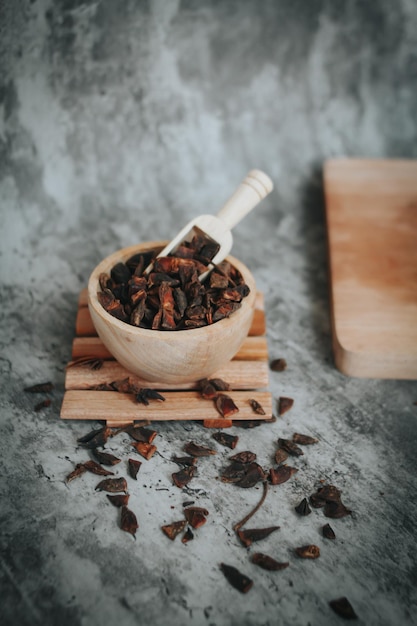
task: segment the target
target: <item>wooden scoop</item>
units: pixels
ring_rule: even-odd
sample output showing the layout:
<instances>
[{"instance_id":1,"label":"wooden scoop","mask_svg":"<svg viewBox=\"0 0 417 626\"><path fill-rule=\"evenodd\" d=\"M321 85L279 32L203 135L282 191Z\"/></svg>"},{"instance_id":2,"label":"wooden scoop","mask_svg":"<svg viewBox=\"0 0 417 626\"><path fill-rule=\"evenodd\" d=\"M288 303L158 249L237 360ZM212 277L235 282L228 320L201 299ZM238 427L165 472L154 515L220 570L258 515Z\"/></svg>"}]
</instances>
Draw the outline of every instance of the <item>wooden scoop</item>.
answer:
<instances>
[{"instance_id":1,"label":"wooden scoop","mask_svg":"<svg viewBox=\"0 0 417 626\"><path fill-rule=\"evenodd\" d=\"M231 230L240 221L272 191L274 185L268 175L259 170L254 169L250 171L216 216L207 214L199 216L190 221L158 255L159 257L171 255L182 242L191 240L196 229L201 231L220 246L218 251L212 260L213 265L221 263L229 253L232 247L233 240ZM200 280L204 280L211 270L209 270L200 276ZM152 270L152 264L145 269L146 274Z\"/></svg>"}]
</instances>

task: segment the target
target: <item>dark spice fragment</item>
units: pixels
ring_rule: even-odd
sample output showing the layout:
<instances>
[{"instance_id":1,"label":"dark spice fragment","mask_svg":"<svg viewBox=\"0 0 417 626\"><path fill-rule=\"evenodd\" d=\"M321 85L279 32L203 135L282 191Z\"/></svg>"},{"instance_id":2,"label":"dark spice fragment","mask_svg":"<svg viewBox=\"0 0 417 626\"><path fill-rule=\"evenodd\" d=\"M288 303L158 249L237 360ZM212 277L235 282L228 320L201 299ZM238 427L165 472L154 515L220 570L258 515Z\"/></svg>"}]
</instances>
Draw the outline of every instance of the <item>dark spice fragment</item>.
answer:
<instances>
[{"instance_id":1,"label":"dark spice fragment","mask_svg":"<svg viewBox=\"0 0 417 626\"><path fill-rule=\"evenodd\" d=\"M310 445L318 443L319 441L318 439L310 436L298 433L294 433L292 439L293 442L302 445Z\"/></svg>"},{"instance_id":2,"label":"dark spice fragment","mask_svg":"<svg viewBox=\"0 0 417 626\"><path fill-rule=\"evenodd\" d=\"M257 457L258 456L254 453L250 451L242 451L230 457L230 460L245 464L247 464L255 461Z\"/></svg>"},{"instance_id":3,"label":"dark spice fragment","mask_svg":"<svg viewBox=\"0 0 417 626\"><path fill-rule=\"evenodd\" d=\"M346 597L341 597L331 601L329 601L329 605L333 610L337 614L342 617L346 619L359 619L349 601Z\"/></svg>"},{"instance_id":4,"label":"dark spice fragment","mask_svg":"<svg viewBox=\"0 0 417 626\"><path fill-rule=\"evenodd\" d=\"M174 483L177 487L182 488L188 484L195 475L196 469L194 466L190 466L184 468L177 472L172 474L172 478Z\"/></svg>"},{"instance_id":5,"label":"dark spice fragment","mask_svg":"<svg viewBox=\"0 0 417 626\"><path fill-rule=\"evenodd\" d=\"M128 460L128 468L130 477L136 480L137 480L137 475L139 471L142 464L141 462L130 458Z\"/></svg>"},{"instance_id":6,"label":"dark spice fragment","mask_svg":"<svg viewBox=\"0 0 417 626\"><path fill-rule=\"evenodd\" d=\"M190 501L192 500L188 501L184 501L182 504L183 508L186 508L191 506L194 505L194 501Z\"/></svg>"},{"instance_id":7,"label":"dark spice fragment","mask_svg":"<svg viewBox=\"0 0 417 626\"><path fill-rule=\"evenodd\" d=\"M104 468L98 463L92 460L89 460L83 464L86 470L94 474L99 475L105 476L114 475L114 473L109 471Z\"/></svg>"},{"instance_id":8,"label":"dark spice fragment","mask_svg":"<svg viewBox=\"0 0 417 626\"><path fill-rule=\"evenodd\" d=\"M252 556L251 561L255 564L264 569L270 571L278 571L286 568L289 566L289 562L279 562L267 555L260 553L254 553Z\"/></svg>"},{"instance_id":9,"label":"dark spice fragment","mask_svg":"<svg viewBox=\"0 0 417 626\"><path fill-rule=\"evenodd\" d=\"M91 449L104 446L108 439L111 434L111 429L105 427L95 430L76 440L85 448Z\"/></svg>"},{"instance_id":10,"label":"dark spice fragment","mask_svg":"<svg viewBox=\"0 0 417 626\"><path fill-rule=\"evenodd\" d=\"M54 386L52 382L45 382L43 383L35 384L31 386L24 388L25 393L47 393L51 392L54 388Z\"/></svg>"},{"instance_id":11,"label":"dark spice fragment","mask_svg":"<svg viewBox=\"0 0 417 626\"><path fill-rule=\"evenodd\" d=\"M262 467L258 463L255 462L245 465L245 471L243 477L233 483L240 488L250 488L254 486L258 483L265 480L267 476Z\"/></svg>"},{"instance_id":12,"label":"dark spice fragment","mask_svg":"<svg viewBox=\"0 0 417 626\"><path fill-rule=\"evenodd\" d=\"M223 432L218 432L213 434L213 438L220 444L226 447L233 449L235 448L238 442L238 436L234 436Z\"/></svg>"},{"instance_id":13,"label":"dark spice fragment","mask_svg":"<svg viewBox=\"0 0 417 626\"><path fill-rule=\"evenodd\" d=\"M249 547L253 543L261 540L269 536L273 532L279 529L279 526L274 526L270 527L257 529L240 529L236 532L241 542L245 547Z\"/></svg>"},{"instance_id":14,"label":"dark spice fragment","mask_svg":"<svg viewBox=\"0 0 417 626\"><path fill-rule=\"evenodd\" d=\"M69 474L67 476L65 480L68 483L82 475L87 471L84 465L80 463L76 465L73 471Z\"/></svg>"},{"instance_id":15,"label":"dark spice fragment","mask_svg":"<svg viewBox=\"0 0 417 626\"><path fill-rule=\"evenodd\" d=\"M118 508L120 508L124 506L127 506L129 499L129 494L118 494L114 495L106 494L108 498L112 505Z\"/></svg>"},{"instance_id":16,"label":"dark spice fragment","mask_svg":"<svg viewBox=\"0 0 417 626\"><path fill-rule=\"evenodd\" d=\"M281 372L285 370L287 366L287 361L283 358L279 358L272 360L270 363L270 369L273 371L277 372Z\"/></svg>"},{"instance_id":17,"label":"dark spice fragment","mask_svg":"<svg viewBox=\"0 0 417 626\"><path fill-rule=\"evenodd\" d=\"M34 411L37 412L41 411L44 408L46 408L50 406L52 401L50 400L52 399L45 399L41 401L34 406Z\"/></svg>"},{"instance_id":18,"label":"dark spice fragment","mask_svg":"<svg viewBox=\"0 0 417 626\"><path fill-rule=\"evenodd\" d=\"M288 459L288 453L282 448L278 448L275 453L275 462L279 465L284 462Z\"/></svg>"},{"instance_id":19,"label":"dark spice fragment","mask_svg":"<svg viewBox=\"0 0 417 626\"><path fill-rule=\"evenodd\" d=\"M183 531L187 524L187 520L183 520L175 522L174 522L168 525L165 525L161 527L162 531L169 537L169 539L173 540Z\"/></svg>"},{"instance_id":20,"label":"dark spice fragment","mask_svg":"<svg viewBox=\"0 0 417 626\"><path fill-rule=\"evenodd\" d=\"M222 563L221 562L220 567L225 577L232 586L242 593L247 593L251 589L253 585L253 581L248 577L233 566Z\"/></svg>"},{"instance_id":21,"label":"dark spice fragment","mask_svg":"<svg viewBox=\"0 0 417 626\"><path fill-rule=\"evenodd\" d=\"M212 384L210 380L205 379L202 381L200 381L200 392L201 396L205 399L213 399L217 397L218 392L215 386Z\"/></svg>"},{"instance_id":22,"label":"dark spice fragment","mask_svg":"<svg viewBox=\"0 0 417 626\"><path fill-rule=\"evenodd\" d=\"M100 464L104 465L113 466L121 462L121 459L120 459L113 455L109 453L103 452L97 449L98 448L93 448L92 453Z\"/></svg>"},{"instance_id":23,"label":"dark spice fragment","mask_svg":"<svg viewBox=\"0 0 417 626\"><path fill-rule=\"evenodd\" d=\"M78 366L88 367L89 369L96 370L100 370L104 363L104 359L92 356L82 356L70 362L66 367L67 369Z\"/></svg>"},{"instance_id":24,"label":"dark spice fragment","mask_svg":"<svg viewBox=\"0 0 417 626\"><path fill-rule=\"evenodd\" d=\"M204 525L207 521L206 516L208 515L208 511L206 509L198 507L185 508L184 513L185 517L189 524L195 529L200 527Z\"/></svg>"},{"instance_id":25,"label":"dark spice fragment","mask_svg":"<svg viewBox=\"0 0 417 626\"><path fill-rule=\"evenodd\" d=\"M332 501L339 501L341 497L341 492L338 488L333 485L325 485L317 489L316 493L317 497L318 497L327 502Z\"/></svg>"},{"instance_id":26,"label":"dark spice fragment","mask_svg":"<svg viewBox=\"0 0 417 626\"><path fill-rule=\"evenodd\" d=\"M126 506L122 506L121 511L121 529L129 533L134 537L139 526L137 520L136 515Z\"/></svg>"},{"instance_id":27,"label":"dark spice fragment","mask_svg":"<svg viewBox=\"0 0 417 626\"><path fill-rule=\"evenodd\" d=\"M311 559L315 559L319 557L320 555L320 550L318 546L312 544L310 545L306 545L295 549L296 554L301 558Z\"/></svg>"},{"instance_id":28,"label":"dark spice fragment","mask_svg":"<svg viewBox=\"0 0 417 626\"><path fill-rule=\"evenodd\" d=\"M292 398L286 397L280 397L278 403L278 414L281 416L292 408L294 401Z\"/></svg>"},{"instance_id":29,"label":"dark spice fragment","mask_svg":"<svg viewBox=\"0 0 417 626\"><path fill-rule=\"evenodd\" d=\"M211 449L197 444L192 441L184 445L184 449L186 453L190 455L196 457L204 457L213 455L217 454L216 450Z\"/></svg>"},{"instance_id":30,"label":"dark spice fragment","mask_svg":"<svg viewBox=\"0 0 417 626\"><path fill-rule=\"evenodd\" d=\"M215 405L217 409L222 416L223 417L228 418L238 412L240 412L238 408L231 397L226 394L221 393L223 394L219 394L215 400Z\"/></svg>"},{"instance_id":31,"label":"dark spice fragment","mask_svg":"<svg viewBox=\"0 0 417 626\"><path fill-rule=\"evenodd\" d=\"M334 531L330 524L325 524L322 528L322 536L326 538L332 540L336 539L336 536Z\"/></svg>"},{"instance_id":32,"label":"dark spice fragment","mask_svg":"<svg viewBox=\"0 0 417 626\"><path fill-rule=\"evenodd\" d=\"M344 504L340 501L327 501L324 508L324 516L334 519L339 519L351 514L352 512L350 509L346 508Z\"/></svg>"},{"instance_id":33,"label":"dark spice fragment","mask_svg":"<svg viewBox=\"0 0 417 626\"><path fill-rule=\"evenodd\" d=\"M277 417L273 416L269 419L257 420L232 420L232 425L238 427L245 429L250 429L258 427L263 425L272 423L276 422L276 418Z\"/></svg>"},{"instance_id":34,"label":"dark spice fragment","mask_svg":"<svg viewBox=\"0 0 417 626\"><path fill-rule=\"evenodd\" d=\"M303 498L301 502L295 507L295 511L300 515L302 516L306 516L310 514L311 513L311 509L306 498Z\"/></svg>"},{"instance_id":35,"label":"dark spice fragment","mask_svg":"<svg viewBox=\"0 0 417 626\"><path fill-rule=\"evenodd\" d=\"M311 505L314 508L322 508L326 505L326 501L319 497L318 497L317 493L315 493L310 496L309 501Z\"/></svg>"},{"instance_id":36,"label":"dark spice fragment","mask_svg":"<svg viewBox=\"0 0 417 626\"><path fill-rule=\"evenodd\" d=\"M181 542L185 544L194 539L194 535L190 527L188 527L181 540Z\"/></svg>"},{"instance_id":37,"label":"dark spice fragment","mask_svg":"<svg viewBox=\"0 0 417 626\"><path fill-rule=\"evenodd\" d=\"M254 399L250 399L249 402L255 414L265 415L265 412L263 408L260 403L256 400Z\"/></svg>"},{"instance_id":38,"label":"dark spice fragment","mask_svg":"<svg viewBox=\"0 0 417 626\"><path fill-rule=\"evenodd\" d=\"M217 391L226 391L230 389L230 384L220 378L213 378L208 381L209 382L214 386Z\"/></svg>"},{"instance_id":39,"label":"dark spice fragment","mask_svg":"<svg viewBox=\"0 0 417 626\"><path fill-rule=\"evenodd\" d=\"M300 456L304 454L304 453L300 447L296 445L293 441L287 439L279 438L278 441L278 446L283 449L289 454L293 456Z\"/></svg>"},{"instance_id":40,"label":"dark spice fragment","mask_svg":"<svg viewBox=\"0 0 417 626\"><path fill-rule=\"evenodd\" d=\"M289 480L299 469L289 466L285 465L281 465L276 468L271 468L269 472L269 478L272 485L277 485L282 484Z\"/></svg>"},{"instance_id":41,"label":"dark spice fragment","mask_svg":"<svg viewBox=\"0 0 417 626\"><path fill-rule=\"evenodd\" d=\"M130 429L126 431L135 441L146 443L152 443L158 433L154 430L143 427L130 427Z\"/></svg>"},{"instance_id":42,"label":"dark spice fragment","mask_svg":"<svg viewBox=\"0 0 417 626\"><path fill-rule=\"evenodd\" d=\"M112 493L123 492L127 493L128 490L126 481L124 477L120 478L106 479L102 481L96 486L95 490L102 491L106 491Z\"/></svg>"},{"instance_id":43,"label":"dark spice fragment","mask_svg":"<svg viewBox=\"0 0 417 626\"><path fill-rule=\"evenodd\" d=\"M153 389L145 388L141 388L136 394L136 401L145 405L149 405L149 400L165 401L165 397L157 391Z\"/></svg>"},{"instance_id":44,"label":"dark spice fragment","mask_svg":"<svg viewBox=\"0 0 417 626\"><path fill-rule=\"evenodd\" d=\"M192 456L184 456L182 457L172 457L172 459L171 460L179 465L188 466L192 466L196 465L197 461L197 458Z\"/></svg>"},{"instance_id":45,"label":"dark spice fragment","mask_svg":"<svg viewBox=\"0 0 417 626\"><path fill-rule=\"evenodd\" d=\"M139 454L147 460L149 460L153 455L156 452L157 448L155 445L149 443L141 442L140 441L131 444L137 451Z\"/></svg>"}]
</instances>

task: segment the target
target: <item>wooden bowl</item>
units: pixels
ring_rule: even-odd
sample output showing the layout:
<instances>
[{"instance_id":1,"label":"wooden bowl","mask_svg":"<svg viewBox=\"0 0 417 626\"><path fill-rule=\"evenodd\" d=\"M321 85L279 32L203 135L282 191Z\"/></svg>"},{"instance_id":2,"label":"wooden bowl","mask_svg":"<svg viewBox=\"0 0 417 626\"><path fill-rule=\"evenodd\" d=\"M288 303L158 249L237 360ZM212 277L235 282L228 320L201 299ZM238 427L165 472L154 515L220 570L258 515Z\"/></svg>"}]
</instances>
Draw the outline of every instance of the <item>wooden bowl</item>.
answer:
<instances>
[{"instance_id":1,"label":"wooden bowl","mask_svg":"<svg viewBox=\"0 0 417 626\"><path fill-rule=\"evenodd\" d=\"M109 351L119 363L132 373L146 380L174 384L192 382L211 376L237 353L248 334L253 319L256 291L254 278L246 266L232 256L226 258L239 271L250 289L250 293L242 302L242 306L229 317L202 328L173 331L163 331L139 328L121 321L106 312L98 300L97 293L100 289L98 277L103 272L110 273L111 268L119 262L125 262L134 254L156 248L162 248L167 242L156 241L141 244L121 249L106 258L93 270L88 283L88 304L93 323L99 336Z\"/></svg>"}]
</instances>

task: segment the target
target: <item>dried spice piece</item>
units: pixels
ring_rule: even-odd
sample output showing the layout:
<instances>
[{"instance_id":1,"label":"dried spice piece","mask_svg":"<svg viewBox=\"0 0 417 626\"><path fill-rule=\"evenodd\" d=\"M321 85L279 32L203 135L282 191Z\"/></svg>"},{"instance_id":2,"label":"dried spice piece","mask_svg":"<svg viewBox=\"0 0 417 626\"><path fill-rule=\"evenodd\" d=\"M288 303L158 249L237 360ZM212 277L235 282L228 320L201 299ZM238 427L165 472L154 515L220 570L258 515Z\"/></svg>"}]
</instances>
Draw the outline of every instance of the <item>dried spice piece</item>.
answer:
<instances>
[{"instance_id":1,"label":"dried spice piece","mask_svg":"<svg viewBox=\"0 0 417 626\"><path fill-rule=\"evenodd\" d=\"M231 397L226 394L222 393L223 394L219 394L215 400L215 405L217 409L222 416L223 417L228 418L238 412L240 412L238 408Z\"/></svg>"},{"instance_id":2,"label":"dried spice piece","mask_svg":"<svg viewBox=\"0 0 417 626\"><path fill-rule=\"evenodd\" d=\"M194 501L184 501L182 504L183 508L186 508L191 506L194 505Z\"/></svg>"},{"instance_id":3,"label":"dried spice piece","mask_svg":"<svg viewBox=\"0 0 417 626\"><path fill-rule=\"evenodd\" d=\"M268 490L268 485L266 481L263 484L263 493L261 498L257 505L239 522L238 522L232 527L235 532L237 531L246 524L249 519L254 516L256 512L260 509L266 498Z\"/></svg>"},{"instance_id":4,"label":"dried spice piece","mask_svg":"<svg viewBox=\"0 0 417 626\"><path fill-rule=\"evenodd\" d=\"M240 488L250 488L254 486L258 483L267 479L267 475L262 468L258 463L255 462L245 465L245 471L243 477L233 483Z\"/></svg>"},{"instance_id":5,"label":"dried spice piece","mask_svg":"<svg viewBox=\"0 0 417 626\"><path fill-rule=\"evenodd\" d=\"M206 516L208 515L208 511L206 509L198 507L189 507L184 510L184 514L186 519L191 526L195 529L200 527L204 525L207 521Z\"/></svg>"},{"instance_id":6,"label":"dried spice piece","mask_svg":"<svg viewBox=\"0 0 417 626\"><path fill-rule=\"evenodd\" d=\"M319 441L318 439L310 436L298 433L294 433L292 439L293 442L297 444L304 445L310 445L318 443Z\"/></svg>"},{"instance_id":7,"label":"dried spice piece","mask_svg":"<svg viewBox=\"0 0 417 626\"><path fill-rule=\"evenodd\" d=\"M292 398L286 397L280 397L278 403L278 412L279 416L283 415L293 407L294 401Z\"/></svg>"},{"instance_id":8,"label":"dried spice piece","mask_svg":"<svg viewBox=\"0 0 417 626\"><path fill-rule=\"evenodd\" d=\"M24 388L25 393L47 393L51 392L54 388L54 387L53 383L48 381L49 382L40 383Z\"/></svg>"},{"instance_id":9,"label":"dried spice piece","mask_svg":"<svg viewBox=\"0 0 417 626\"><path fill-rule=\"evenodd\" d=\"M329 601L329 605L333 610L337 614L342 617L346 619L358 619L358 617L349 601L346 597L341 597L334 600Z\"/></svg>"},{"instance_id":10,"label":"dried spice piece","mask_svg":"<svg viewBox=\"0 0 417 626\"><path fill-rule=\"evenodd\" d=\"M251 463L255 461L257 457L257 456L254 452L248 451L242 451L230 457L230 460L245 464Z\"/></svg>"},{"instance_id":11,"label":"dried spice piece","mask_svg":"<svg viewBox=\"0 0 417 626\"><path fill-rule=\"evenodd\" d=\"M197 461L197 457L188 456L184 456L182 457L172 457L172 459L171 460L179 465L188 466L192 466L196 465Z\"/></svg>"},{"instance_id":12,"label":"dried spice piece","mask_svg":"<svg viewBox=\"0 0 417 626\"><path fill-rule=\"evenodd\" d=\"M293 456L300 456L304 454L304 453L300 447L296 445L293 441L287 439L279 438L278 441L278 446L283 449L289 454Z\"/></svg>"},{"instance_id":13,"label":"dried spice piece","mask_svg":"<svg viewBox=\"0 0 417 626\"><path fill-rule=\"evenodd\" d=\"M120 459L113 455L109 453L103 452L97 449L98 448L93 448L92 453L100 464L104 465L113 466L121 462L121 459Z\"/></svg>"},{"instance_id":14,"label":"dried spice piece","mask_svg":"<svg viewBox=\"0 0 417 626\"><path fill-rule=\"evenodd\" d=\"M205 516L206 518L209 514L209 511L204 507L194 506L191 504L183 503L183 506L186 511L199 513Z\"/></svg>"},{"instance_id":15,"label":"dried spice piece","mask_svg":"<svg viewBox=\"0 0 417 626\"><path fill-rule=\"evenodd\" d=\"M286 461L288 458L288 453L282 448L278 448L275 453L275 462L279 465Z\"/></svg>"},{"instance_id":16,"label":"dried spice piece","mask_svg":"<svg viewBox=\"0 0 417 626\"><path fill-rule=\"evenodd\" d=\"M295 510L298 514L302 516L306 516L310 514L311 513L311 509L306 498L303 498L299 504L295 507Z\"/></svg>"},{"instance_id":17,"label":"dried spice piece","mask_svg":"<svg viewBox=\"0 0 417 626\"><path fill-rule=\"evenodd\" d=\"M322 533L323 537L324 537L331 540L335 540L336 538L335 532L334 531L330 525L330 524L326 523L322 528Z\"/></svg>"},{"instance_id":18,"label":"dried spice piece","mask_svg":"<svg viewBox=\"0 0 417 626\"><path fill-rule=\"evenodd\" d=\"M234 436L223 432L218 432L213 434L213 438L220 444L226 447L233 449L235 448L238 442L238 436Z\"/></svg>"},{"instance_id":19,"label":"dried spice piece","mask_svg":"<svg viewBox=\"0 0 417 626\"><path fill-rule=\"evenodd\" d=\"M341 497L341 492L338 488L333 485L325 485L317 489L316 493L317 497L327 502L332 501L339 501Z\"/></svg>"},{"instance_id":20,"label":"dried spice piece","mask_svg":"<svg viewBox=\"0 0 417 626\"><path fill-rule=\"evenodd\" d=\"M272 360L270 363L270 369L275 372L281 372L285 370L287 366L287 361L283 358L279 358Z\"/></svg>"},{"instance_id":21,"label":"dried spice piece","mask_svg":"<svg viewBox=\"0 0 417 626\"><path fill-rule=\"evenodd\" d=\"M244 477L247 470L247 466L248 464L237 461L232 461L232 463L227 466L222 472L220 477L222 482L230 483L234 483L239 481Z\"/></svg>"},{"instance_id":22,"label":"dried spice piece","mask_svg":"<svg viewBox=\"0 0 417 626\"><path fill-rule=\"evenodd\" d=\"M220 567L225 577L232 586L242 593L247 593L251 589L253 585L253 581L248 577L233 566L222 563L221 562Z\"/></svg>"},{"instance_id":23,"label":"dried spice piece","mask_svg":"<svg viewBox=\"0 0 417 626\"><path fill-rule=\"evenodd\" d=\"M318 546L312 544L310 545L306 545L295 549L296 554L301 558L311 559L315 559L319 557L320 555L320 550Z\"/></svg>"},{"instance_id":24,"label":"dried spice piece","mask_svg":"<svg viewBox=\"0 0 417 626\"><path fill-rule=\"evenodd\" d=\"M177 487L182 488L188 484L195 475L196 469L194 466L190 466L184 468L177 472L172 474L172 478L174 483Z\"/></svg>"},{"instance_id":25,"label":"dried spice piece","mask_svg":"<svg viewBox=\"0 0 417 626\"><path fill-rule=\"evenodd\" d=\"M86 470L94 474L99 475L105 476L114 475L114 473L109 471L104 468L98 463L92 460L89 460L83 464Z\"/></svg>"},{"instance_id":26,"label":"dried spice piece","mask_svg":"<svg viewBox=\"0 0 417 626\"><path fill-rule=\"evenodd\" d=\"M130 427L126 429L127 434L129 434L135 441L147 443L152 443L158 433L154 430L143 427L130 426Z\"/></svg>"},{"instance_id":27,"label":"dried spice piece","mask_svg":"<svg viewBox=\"0 0 417 626\"><path fill-rule=\"evenodd\" d=\"M127 506L121 506L121 519L120 526L122 530L131 534L135 539L137 529L139 527L136 516Z\"/></svg>"},{"instance_id":28,"label":"dried spice piece","mask_svg":"<svg viewBox=\"0 0 417 626\"><path fill-rule=\"evenodd\" d=\"M213 378L208 381L214 386L217 391L226 391L230 389L230 384L220 378Z\"/></svg>"},{"instance_id":29,"label":"dried spice piece","mask_svg":"<svg viewBox=\"0 0 417 626\"><path fill-rule=\"evenodd\" d=\"M196 457L202 457L209 456L217 454L215 450L199 445L192 441L188 443L183 447L186 453L190 455Z\"/></svg>"},{"instance_id":30,"label":"dried spice piece","mask_svg":"<svg viewBox=\"0 0 417 626\"><path fill-rule=\"evenodd\" d=\"M311 505L315 508L323 508L327 502L321 498L315 493L310 496L309 501Z\"/></svg>"},{"instance_id":31,"label":"dried spice piece","mask_svg":"<svg viewBox=\"0 0 417 626\"><path fill-rule=\"evenodd\" d=\"M281 465L276 468L271 468L269 472L269 478L272 485L277 485L282 484L289 480L299 469L289 466L285 465Z\"/></svg>"},{"instance_id":32,"label":"dried spice piece","mask_svg":"<svg viewBox=\"0 0 417 626\"><path fill-rule=\"evenodd\" d=\"M111 434L111 429L104 427L97 430L94 430L82 437L76 441L86 448L91 449L104 446L108 439Z\"/></svg>"},{"instance_id":33,"label":"dried spice piece","mask_svg":"<svg viewBox=\"0 0 417 626\"><path fill-rule=\"evenodd\" d=\"M104 359L93 356L82 356L70 362L65 368L68 369L77 366L82 366L87 367L92 370L100 370L104 363Z\"/></svg>"},{"instance_id":34,"label":"dried spice piece","mask_svg":"<svg viewBox=\"0 0 417 626\"><path fill-rule=\"evenodd\" d=\"M201 396L205 399L213 399L217 397L218 392L216 388L211 382L210 380L206 379L205 379L199 383Z\"/></svg>"},{"instance_id":35,"label":"dried spice piece","mask_svg":"<svg viewBox=\"0 0 417 626\"><path fill-rule=\"evenodd\" d=\"M87 471L84 465L85 464L78 463L75 467L73 471L69 474L67 476L65 480L68 483L82 475Z\"/></svg>"},{"instance_id":36,"label":"dried spice piece","mask_svg":"<svg viewBox=\"0 0 417 626\"><path fill-rule=\"evenodd\" d=\"M34 411L37 412L41 411L44 408L46 408L50 406L51 404L51 399L45 399L41 401L34 406Z\"/></svg>"},{"instance_id":37,"label":"dried spice piece","mask_svg":"<svg viewBox=\"0 0 417 626\"><path fill-rule=\"evenodd\" d=\"M340 501L327 501L324 508L324 516L334 519L339 519L349 515L353 512L350 509L346 508L344 504Z\"/></svg>"},{"instance_id":38,"label":"dried spice piece","mask_svg":"<svg viewBox=\"0 0 417 626\"><path fill-rule=\"evenodd\" d=\"M194 535L190 527L188 527L181 540L181 542L185 544L194 539Z\"/></svg>"},{"instance_id":39,"label":"dried spice piece","mask_svg":"<svg viewBox=\"0 0 417 626\"><path fill-rule=\"evenodd\" d=\"M102 491L106 491L112 493L123 492L127 493L128 489L126 480L122 477L123 478L109 478L102 481L96 486L95 490Z\"/></svg>"},{"instance_id":40,"label":"dried spice piece","mask_svg":"<svg viewBox=\"0 0 417 626\"><path fill-rule=\"evenodd\" d=\"M260 553L254 553L251 558L251 562L266 570L271 571L278 571L286 568L289 566L289 562L279 562L267 555Z\"/></svg>"},{"instance_id":41,"label":"dried spice piece","mask_svg":"<svg viewBox=\"0 0 417 626\"><path fill-rule=\"evenodd\" d=\"M174 522L168 525L165 525L161 527L162 531L169 537L169 539L173 540L183 531L187 524L187 520L183 520L175 522Z\"/></svg>"},{"instance_id":42,"label":"dried spice piece","mask_svg":"<svg viewBox=\"0 0 417 626\"><path fill-rule=\"evenodd\" d=\"M266 528L246 529L240 529L236 532L241 542L245 547L249 547L253 543L261 540L269 536L273 532L279 529L279 525Z\"/></svg>"},{"instance_id":43,"label":"dried spice piece","mask_svg":"<svg viewBox=\"0 0 417 626\"><path fill-rule=\"evenodd\" d=\"M130 477L136 480L137 480L137 475L139 471L142 464L141 462L130 458L128 460L128 468Z\"/></svg>"},{"instance_id":44,"label":"dried spice piece","mask_svg":"<svg viewBox=\"0 0 417 626\"><path fill-rule=\"evenodd\" d=\"M118 494L114 495L106 494L108 498L112 505L118 508L120 508L124 506L127 506L129 499L129 494Z\"/></svg>"},{"instance_id":45,"label":"dried spice piece","mask_svg":"<svg viewBox=\"0 0 417 626\"><path fill-rule=\"evenodd\" d=\"M145 388L141 388L136 394L136 401L145 405L149 405L149 400L165 401L165 397L157 391L153 389Z\"/></svg>"},{"instance_id":46,"label":"dried spice piece","mask_svg":"<svg viewBox=\"0 0 417 626\"><path fill-rule=\"evenodd\" d=\"M259 402L257 400L253 399L249 399L248 403L249 402L254 413L262 415L264 415L266 414L263 408Z\"/></svg>"},{"instance_id":47,"label":"dried spice piece","mask_svg":"<svg viewBox=\"0 0 417 626\"><path fill-rule=\"evenodd\" d=\"M131 444L137 451L139 454L147 460L149 460L153 455L156 452L157 448L155 445L149 443L141 442L140 441Z\"/></svg>"}]
</instances>

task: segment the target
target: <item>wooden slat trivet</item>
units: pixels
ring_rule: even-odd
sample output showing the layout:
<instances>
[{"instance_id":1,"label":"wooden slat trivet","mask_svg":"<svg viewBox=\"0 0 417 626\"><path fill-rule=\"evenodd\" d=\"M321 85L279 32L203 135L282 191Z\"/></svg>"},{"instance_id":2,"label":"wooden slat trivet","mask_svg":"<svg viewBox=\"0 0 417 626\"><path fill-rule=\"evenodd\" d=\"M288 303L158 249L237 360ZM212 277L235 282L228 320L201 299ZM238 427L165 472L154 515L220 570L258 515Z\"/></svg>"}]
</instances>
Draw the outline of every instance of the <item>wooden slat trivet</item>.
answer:
<instances>
[{"instance_id":1,"label":"wooden slat trivet","mask_svg":"<svg viewBox=\"0 0 417 626\"><path fill-rule=\"evenodd\" d=\"M138 420L160 421L173 420L202 420L205 426L221 428L230 426L232 422L223 418L218 414L213 401L203 399L196 389L199 381L178 385L170 385L146 381L131 374L116 361L105 347L97 335L91 320L87 305L87 290L83 289L79 297L75 336L72 348L72 357L74 361L82 357L90 357L103 360L102 368L95 370L85 365L70 362L66 372L65 391L61 412L61 419L92 420L105 420L108 426L122 426ZM232 389L228 393L239 408L239 412L232 416L235 420L271 419L273 410L271 393L267 389L269 382L268 355L265 328L264 299L262 293L258 292L256 298L254 319L249 334L241 348L232 360L213 375L227 381ZM124 379L130 376L137 385L163 391L165 402L152 401L147 407L136 402L133 395L109 391L99 391L91 389L98 385ZM265 412L264 416L254 413L249 403L249 399L256 399L262 406Z\"/></svg>"}]
</instances>

